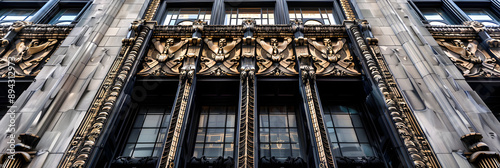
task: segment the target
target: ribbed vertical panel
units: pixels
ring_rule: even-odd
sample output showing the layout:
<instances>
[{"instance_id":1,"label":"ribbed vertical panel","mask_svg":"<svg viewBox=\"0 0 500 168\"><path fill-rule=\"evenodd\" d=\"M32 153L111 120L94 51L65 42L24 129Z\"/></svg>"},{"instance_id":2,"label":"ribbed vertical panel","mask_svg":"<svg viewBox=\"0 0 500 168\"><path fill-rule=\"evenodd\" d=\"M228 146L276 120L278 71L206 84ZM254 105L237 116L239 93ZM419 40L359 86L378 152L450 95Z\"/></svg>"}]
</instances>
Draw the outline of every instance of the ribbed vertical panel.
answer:
<instances>
[{"instance_id":1,"label":"ribbed vertical panel","mask_svg":"<svg viewBox=\"0 0 500 168\"><path fill-rule=\"evenodd\" d=\"M211 15L211 19L209 25L224 25L225 15L225 7L224 0L215 0L213 6Z\"/></svg>"},{"instance_id":2,"label":"ribbed vertical panel","mask_svg":"<svg viewBox=\"0 0 500 168\"><path fill-rule=\"evenodd\" d=\"M493 6L492 7L498 11L500 11L500 1L498 0L493 0L491 1Z\"/></svg>"},{"instance_id":3,"label":"ribbed vertical panel","mask_svg":"<svg viewBox=\"0 0 500 168\"><path fill-rule=\"evenodd\" d=\"M446 9L447 9L451 12L457 17L458 17L461 23L458 24L461 24L466 21L471 21L473 20L469 18L467 14L466 14L451 0L444 0L442 1Z\"/></svg>"},{"instance_id":4,"label":"ribbed vertical panel","mask_svg":"<svg viewBox=\"0 0 500 168\"><path fill-rule=\"evenodd\" d=\"M288 13L288 8L286 0L276 0L275 11L274 9L275 20L275 24L288 24L290 21Z\"/></svg>"}]
</instances>

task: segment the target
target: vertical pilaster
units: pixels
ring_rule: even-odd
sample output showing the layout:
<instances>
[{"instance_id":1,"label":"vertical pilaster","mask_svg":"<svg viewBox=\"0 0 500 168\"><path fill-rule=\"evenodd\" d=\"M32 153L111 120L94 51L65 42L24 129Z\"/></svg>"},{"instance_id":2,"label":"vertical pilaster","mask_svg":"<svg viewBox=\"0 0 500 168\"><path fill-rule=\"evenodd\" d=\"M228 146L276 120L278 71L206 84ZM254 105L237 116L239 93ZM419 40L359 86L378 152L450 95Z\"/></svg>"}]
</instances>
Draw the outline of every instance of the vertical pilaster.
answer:
<instances>
[{"instance_id":1,"label":"vertical pilaster","mask_svg":"<svg viewBox=\"0 0 500 168\"><path fill-rule=\"evenodd\" d=\"M255 130L256 126L255 119L256 114L255 107L255 92L256 94L255 85L255 39L252 32L254 31L255 21L251 20L244 21L245 33L243 40L241 63L240 84L240 103L239 126L238 146L237 153L238 155L237 168L252 168L256 167L255 163L259 161L255 161L256 145Z\"/></svg>"},{"instance_id":2,"label":"vertical pilaster","mask_svg":"<svg viewBox=\"0 0 500 168\"><path fill-rule=\"evenodd\" d=\"M177 95L174 106L174 109L171 114L171 119L163 151L159 165L162 168L173 168L178 166L179 162L179 156L181 152L180 148L182 145L184 135L186 131L185 129L187 124L190 109L193 97L194 88L196 77L196 71L197 59L201 53L202 46L201 41L201 36L203 29L204 22L198 21L193 24L194 31L192 38L189 38L189 45L187 53L184 57L184 62L179 77L179 86L177 91Z\"/></svg>"},{"instance_id":3,"label":"vertical pilaster","mask_svg":"<svg viewBox=\"0 0 500 168\"><path fill-rule=\"evenodd\" d=\"M305 103L306 115L308 125L311 135L312 143L314 153L315 167L322 168L332 168L336 167L335 164L330 146L330 141L328 140L328 136L325 125L324 125L322 109L320 106L315 82L316 78L315 70L312 65L312 59L308 49L308 40L304 36L302 32L304 28L302 22L294 22L293 27L296 30L295 35L295 49L299 66L299 75L302 97Z\"/></svg>"},{"instance_id":4,"label":"vertical pilaster","mask_svg":"<svg viewBox=\"0 0 500 168\"><path fill-rule=\"evenodd\" d=\"M60 0L49 0L42 8L35 13L35 15L28 21L35 23L39 23L44 20L44 17L46 20L46 16L50 13L49 12L56 10L58 8L56 8Z\"/></svg>"}]
</instances>

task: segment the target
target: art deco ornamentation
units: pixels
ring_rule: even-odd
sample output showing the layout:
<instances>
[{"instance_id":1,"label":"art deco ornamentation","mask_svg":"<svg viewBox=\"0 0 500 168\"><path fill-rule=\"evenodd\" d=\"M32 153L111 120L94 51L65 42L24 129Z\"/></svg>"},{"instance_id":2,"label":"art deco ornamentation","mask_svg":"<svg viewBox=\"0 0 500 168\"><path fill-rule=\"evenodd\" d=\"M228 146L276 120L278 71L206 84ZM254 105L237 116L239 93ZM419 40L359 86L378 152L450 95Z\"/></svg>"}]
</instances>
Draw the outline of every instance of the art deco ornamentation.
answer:
<instances>
[{"instance_id":1,"label":"art deco ornamentation","mask_svg":"<svg viewBox=\"0 0 500 168\"><path fill-rule=\"evenodd\" d=\"M433 167L431 168L441 167L434 152L430 146L424 133L419 123L416 119L413 113L406 103L406 100L400 95L402 95L381 54L375 38L370 38L367 45L357 25L351 25L350 29L363 55L363 60L368 66L370 77L376 82L375 84L379 89L384 97L388 113L392 118L395 127L399 133L399 135L405 146L416 168L417 167Z\"/></svg>"},{"instance_id":2,"label":"art deco ornamentation","mask_svg":"<svg viewBox=\"0 0 500 168\"><path fill-rule=\"evenodd\" d=\"M144 59L143 68L138 73L138 75L147 76L153 75L154 76L167 76L178 75L180 71L180 67L182 66L182 62L187 51L188 44L188 39L181 39L177 43L174 38L169 38L165 40L157 38L152 40L152 45L149 50L146 57Z\"/></svg>"},{"instance_id":3,"label":"art deco ornamentation","mask_svg":"<svg viewBox=\"0 0 500 168\"><path fill-rule=\"evenodd\" d=\"M254 126L255 120L254 116L255 96L254 83L255 85L255 78L254 69L250 68L242 69L240 77L241 77L241 106L240 121L239 146L238 161L239 159L238 168L250 168L254 167Z\"/></svg>"},{"instance_id":4,"label":"art deco ornamentation","mask_svg":"<svg viewBox=\"0 0 500 168\"><path fill-rule=\"evenodd\" d=\"M438 39L437 42L442 48L445 53L463 74L463 76L470 77L481 77L500 76L500 66L496 63L496 59L493 58L486 52L481 48L476 40L469 40L465 42L459 39L451 41L450 40Z\"/></svg>"},{"instance_id":5,"label":"art deco ornamentation","mask_svg":"<svg viewBox=\"0 0 500 168\"><path fill-rule=\"evenodd\" d=\"M94 99L83 120L73 136L72 140L58 166L59 168L78 167L76 168L86 167L89 157L93 150L96 142L100 137L103 127L107 122L108 117L115 107L115 104L124 86L128 81L128 77L132 74L130 72L138 56L138 52L143 45L144 41L148 39L148 34L154 26L155 22L145 22L145 25L132 25L131 27L137 36L134 38L122 40L122 47L119 55L115 60L99 89ZM135 22L135 24L144 24L141 22Z\"/></svg>"},{"instance_id":6,"label":"art deco ornamentation","mask_svg":"<svg viewBox=\"0 0 500 168\"><path fill-rule=\"evenodd\" d=\"M1 77L6 77L8 71L8 63L14 64L15 77L36 76L45 62L48 61L50 54L57 48L58 44L58 39L31 39L20 39L15 42L11 49L6 52L0 60L0 73Z\"/></svg>"},{"instance_id":7,"label":"art deco ornamentation","mask_svg":"<svg viewBox=\"0 0 500 168\"><path fill-rule=\"evenodd\" d=\"M160 167L165 168L174 168L176 159L178 157L176 153L178 149L181 142L182 129L183 129L188 121L184 120L189 111L189 106L191 101L193 89L192 87L195 75L195 68L196 66L195 61L200 54L201 48L202 48L200 38L188 38L189 44L187 53L185 57L183 66L179 75L179 86L176 99L174 108L172 112L165 143L160 163Z\"/></svg>"},{"instance_id":8,"label":"art deco ornamentation","mask_svg":"<svg viewBox=\"0 0 500 168\"><path fill-rule=\"evenodd\" d=\"M209 38L204 38L205 44L202 55L200 58L200 62L201 68L197 74L206 75L222 76L229 75L235 75L239 74L238 67L240 58L241 50L241 38L235 38L228 44L226 38L219 38L218 42L214 42Z\"/></svg>"},{"instance_id":9,"label":"art deco ornamentation","mask_svg":"<svg viewBox=\"0 0 500 168\"><path fill-rule=\"evenodd\" d=\"M258 68L257 75L265 75L284 76L289 76L298 74L295 68L296 61L295 56L293 53L293 49L291 46L292 39L286 36L283 41L284 42L279 42L277 38L271 38L268 43L262 38L256 38L257 44L257 49L256 56Z\"/></svg>"},{"instance_id":10,"label":"art deco ornamentation","mask_svg":"<svg viewBox=\"0 0 500 168\"><path fill-rule=\"evenodd\" d=\"M320 42L316 41L316 39L309 39L309 49L313 59L316 70L316 74L323 76L329 75L340 76L357 76L361 74L355 69L355 65L353 61L353 58L346 43L346 39L340 37L336 42L332 42L330 38L325 38Z\"/></svg>"}]
</instances>

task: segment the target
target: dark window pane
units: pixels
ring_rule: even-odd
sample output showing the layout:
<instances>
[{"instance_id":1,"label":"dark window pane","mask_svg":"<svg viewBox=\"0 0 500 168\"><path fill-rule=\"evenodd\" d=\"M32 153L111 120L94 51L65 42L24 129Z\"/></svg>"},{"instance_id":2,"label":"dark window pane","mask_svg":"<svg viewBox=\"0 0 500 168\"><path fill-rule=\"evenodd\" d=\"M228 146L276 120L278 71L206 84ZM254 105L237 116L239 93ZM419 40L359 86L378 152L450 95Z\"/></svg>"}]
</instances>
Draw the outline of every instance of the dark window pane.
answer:
<instances>
[{"instance_id":1,"label":"dark window pane","mask_svg":"<svg viewBox=\"0 0 500 168\"><path fill-rule=\"evenodd\" d=\"M260 127L269 127L268 115L260 115Z\"/></svg>"},{"instance_id":2,"label":"dark window pane","mask_svg":"<svg viewBox=\"0 0 500 168\"><path fill-rule=\"evenodd\" d=\"M130 143L134 143L136 142L140 132L140 129L133 129L130 134L128 141Z\"/></svg>"},{"instance_id":3,"label":"dark window pane","mask_svg":"<svg viewBox=\"0 0 500 168\"><path fill-rule=\"evenodd\" d=\"M207 132L206 138L206 142L213 142L211 143L218 142L223 142L224 134L224 129L208 129Z\"/></svg>"},{"instance_id":4,"label":"dark window pane","mask_svg":"<svg viewBox=\"0 0 500 168\"><path fill-rule=\"evenodd\" d=\"M294 142L298 143L299 141L298 132L296 128L291 128L290 131L290 136L291 140L289 141Z\"/></svg>"},{"instance_id":5,"label":"dark window pane","mask_svg":"<svg viewBox=\"0 0 500 168\"><path fill-rule=\"evenodd\" d=\"M144 120L145 115L140 115L142 114L138 115L135 121L134 126L135 127L142 127Z\"/></svg>"},{"instance_id":6,"label":"dark window pane","mask_svg":"<svg viewBox=\"0 0 500 168\"><path fill-rule=\"evenodd\" d=\"M328 132L330 141L333 142L337 142L336 132L335 132L334 128L328 128Z\"/></svg>"},{"instance_id":7,"label":"dark window pane","mask_svg":"<svg viewBox=\"0 0 500 168\"><path fill-rule=\"evenodd\" d=\"M360 145L356 143L340 143L340 147L342 152L342 156L352 157L363 156L365 155Z\"/></svg>"},{"instance_id":8,"label":"dark window pane","mask_svg":"<svg viewBox=\"0 0 500 168\"><path fill-rule=\"evenodd\" d=\"M231 142L231 144L234 140L234 129L226 129L225 142L228 143L226 142Z\"/></svg>"},{"instance_id":9,"label":"dark window pane","mask_svg":"<svg viewBox=\"0 0 500 168\"><path fill-rule=\"evenodd\" d=\"M150 115L150 114L149 112L147 116L146 114L146 117L144 121L143 127L160 127L161 123L161 119L163 118L163 115Z\"/></svg>"},{"instance_id":10,"label":"dark window pane","mask_svg":"<svg viewBox=\"0 0 500 168\"><path fill-rule=\"evenodd\" d=\"M212 157L215 158L221 156L223 156L223 145L225 144L205 144L204 155L204 156L208 157Z\"/></svg>"},{"instance_id":11,"label":"dark window pane","mask_svg":"<svg viewBox=\"0 0 500 168\"><path fill-rule=\"evenodd\" d=\"M364 129L362 129L358 128L357 130L356 128L356 132L359 142L368 142L367 134L366 133Z\"/></svg>"},{"instance_id":12,"label":"dark window pane","mask_svg":"<svg viewBox=\"0 0 500 168\"><path fill-rule=\"evenodd\" d=\"M207 126L208 114L201 114L200 117L199 127L206 127Z\"/></svg>"},{"instance_id":13,"label":"dark window pane","mask_svg":"<svg viewBox=\"0 0 500 168\"><path fill-rule=\"evenodd\" d=\"M361 144L362 149L365 155L368 156L374 156L374 154L372 148L370 144Z\"/></svg>"},{"instance_id":14,"label":"dark window pane","mask_svg":"<svg viewBox=\"0 0 500 168\"><path fill-rule=\"evenodd\" d=\"M132 156L133 150L135 146L135 144L127 144L124 149L122 156L127 156L131 157Z\"/></svg>"},{"instance_id":15,"label":"dark window pane","mask_svg":"<svg viewBox=\"0 0 500 168\"><path fill-rule=\"evenodd\" d=\"M203 143L205 138L205 129L198 129L196 140L196 142L200 142Z\"/></svg>"},{"instance_id":16,"label":"dark window pane","mask_svg":"<svg viewBox=\"0 0 500 168\"><path fill-rule=\"evenodd\" d=\"M352 122L355 128L356 127L363 127L362 122L359 116L360 115L351 115Z\"/></svg>"},{"instance_id":17,"label":"dark window pane","mask_svg":"<svg viewBox=\"0 0 500 168\"><path fill-rule=\"evenodd\" d=\"M327 127L333 127L333 124L330 114L326 114L324 117L324 121L325 121Z\"/></svg>"},{"instance_id":18,"label":"dark window pane","mask_svg":"<svg viewBox=\"0 0 500 168\"><path fill-rule=\"evenodd\" d=\"M350 128L337 128L336 130L338 137L339 142L357 142L356 134L355 133L354 129Z\"/></svg>"},{"instance_id":19,"label":"dark window pane","mask_svg":"<svg viewBox=\"0 0 500 168\"><path fill-rule=\"evenodd\" d=\"M139 135L137 142L142 143L146 142L150 142L154 143L156 140L158 133L158 129L142 129Z\"/></svg>"},{"instance_id":20,"label":"dark window pane","mask_svg":"<svg viewBox=\"0 0 500 168\"><path fill-rule=\"evenodd\" d=\"M261 128L260 131L260 141L263 142L269 142L269 129L267 128Z\"/></svg>"},{"instance_id":21,"label":"dark window pane","mask_svg":"<svg viewBox=\"0 0 500 168\"><path fill-rule=\"evenodd\" d=\"M193 152L193 157L199 157L203 156L203 144L195 144L194 153Z\"/></svg>"},{"instance_id":22,"label":"dark window pane","mask_svg":"<svg viewBox=\"0 0 500 168\"><path fill-rule=\"evenodd\" d=\"M224 156L225 158L229 156L229 157L233 157L234 159L233 152L234 148L233 144L225 144L224 152Z\"/></svg>"},{"instance_id":23,"label":"dark window pane","mask_svg":"<svg viewBox=\"0 0 500 168\"><path fill-rule=\"evenodd\" d=\"M289 136L288 130L286 129L275 129L271 128L270 131L270 136L271 142L277 142L281 143L284 142L288 142L290 141Z\"/></svg>"},{"instance_id":24,"label":"dark window pane","mask_svg":"<svg viewBox=\"0 0 500 168\"><path fill-rule=\"evenodd\" d=\"M150 143L152 144L137 144L135 148L135 150L133 154L133 157L145 157L152 156L152 154L154 147L154 143Z\"/></svg>"},{"instance_id":25,"label":"dark window pane","mask_svg":"<svg viewBox=\"0 0 500 168\"><path fill-rule=\"evenodd\" d=\"M351 120L349 116L350 115L331 115L332 117L333 122L335 127L353 127L352 122L351 124Z\"/></svg>"},{"instance_id":26,"label":"dark window pane","mask_svg":"<svg viewBox=\"0 0 500 168\"><path fill-rule=\"evenodd\" d=\"M293 144L291 145L292 149L292 156L295 157L299 157L301 156L300 151L300 145L298 144Z\"/></svg>"},{"instance_id":27,"label":"dark window pane","mask_svg":"<svg viewBox=\"0 0 500 168\"><path fill-rule=\"evenodd\" d=\"M235 125L235 115L227 115L227 123L226 127L234 127Z\"/></svg>"},{"instance_id":28,"label":"dark window pane","mask_svg":"<svg viewBox=\"0 0 500 168\"><path fill-rule=\"evenodd\" d=\"M269 158L271 155L270 156L269 144L261 144L260 147L260 153L261 157L267 156L265 157Z\"/></svg>"},{"instance_id":29,"label":"dark window pane","mask_svg":"<svg viewBox=\"0 0 500 168\"><path fill-rule=\"evenodd\" d=\"M219 114L215 115L211 113L208 120L208 127L224 127L225 125L225 121L226 115L221 115Z\"/></svg>"},{"instance_id":30,"label":"dark window pane","mask_svg":"<svg viewBox=\"0 0 500 168\"><path fill-rule=\"evenodd\" d=\"M286 158L290 156L291 154L290 144L271 144L271 156L273 156L279 158Z\"/></svg>"}]
</instances>

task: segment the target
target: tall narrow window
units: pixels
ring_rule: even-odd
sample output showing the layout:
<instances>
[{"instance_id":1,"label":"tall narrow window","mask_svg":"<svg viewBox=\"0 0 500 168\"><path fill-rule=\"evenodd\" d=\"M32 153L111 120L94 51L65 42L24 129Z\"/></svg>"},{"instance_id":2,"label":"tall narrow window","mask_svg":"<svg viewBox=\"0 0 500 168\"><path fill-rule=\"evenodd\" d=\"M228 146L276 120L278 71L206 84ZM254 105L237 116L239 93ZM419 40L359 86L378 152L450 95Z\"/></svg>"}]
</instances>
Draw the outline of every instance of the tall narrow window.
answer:
<instances>
[{"instance_id":1,"label":"tall narrow window","mask_svg":"<svg viewBox=\"0 0 500 168\"><path fill-rule=\"evenodd\" d=\"M210 22L211 14L211 10L207 8L170 8L172 9L168 9L166 16L164 20L163 25L192 25L195 20L201 20L207 23L208 25Z\"/></svg>"},{"instance_id":2,"label":"tall narrow window","mask_svg":"<svg viewBox=\"0 0 500 168\"><path fill-rule=\"evenodd\" d=\"M294 106L261 106L259 112L259 122L260 142L259 149L260 157L274 157L278 158L285 159L289 157L301 157L300 147L299 140L295 110Z\"/></svg>"},{"instance_id":3,"label":"tall narrow window","mask_svg":"<svg viewBox=\"0 0 500 168\"><path fill-rule=\"evenodd\" d=\"M328 106L324 108L325 116L324 120L326 124L332 145L334 151L336 156L353 157L370 156L374 156L374 153L368 139L366 132L364 128L358 112L358 109L353 106Z\"/></svg>"},{"instance_id":4,"label":"tall narrow window","mask_svg":"<svg viewBox=\"0 0 500 168\"><path fill-rule=\"evenodd\" d=\"M160 157L161 153L163 150L163 141L167 132L170 120L170 113L171 107L168 107L156 105L145 105L139 108L139 112L135 121L124 150L122 156L135 157Z\"/></svg>"},{"instance_id":5,"label":"tall narrow window","mask_svg":"<svg viewBox=\"0 0 500 168\"><path fill-rule=\"evenodd\" d=\"M290 7L289 12L290 19L299 19L303 21L305 25L331 25L335 24L335 20L333 16L332 9L328 8L291 8Z\"/></svg>"},{"instance_id":6,"label":"tall narrow window","mask_svg":"<svg viewBox=\"0 0 500 168\"><path fill-rule=\"evenodd\" d=\"M226 25L240 25L242 24L244 20L250 19L255 20L257 25L263 25L274 24L274 9L272 8L226 8L225 26Z\"/></svg>"},{"instance_id":7,"label":"tall narrow window","mask_svg":"<svg viewBox=\"0 0 500 168\"><path fill-rule=\"evenodd\" d=\"M17 21L26 21L32 19L30 18L36 13L37 9L1 9L0 12L0 24L2 25L6 25L11 24Z\"/></svg>"},{"instance_id":8,"label":"tall narrow window","mask_svg":"<svg viewBox=\"0 0 500 168\"><path fill-rule=\"evenodd\" d=\"M487 26L498 26L499 24L499 20L490 10L482 8L463 8L463 10L472 20L480 22L484 25Z\"/></svg>"},{"instance_id":9,"label":"tall narrow window","mask_svg":"<svg viewBox=\"0 0 500 168\"><path fill-rule=\"evenodd\" d=\"M66 25L70 24L75 20L82 9L80 8L63 8L53 17L49 23L49 24Z\"/></svg>"},{"instance_id":10,"label":"tall narrow window","mask_svg":"<svg viewBox=\"0 0 500 168\"><path fill-rule=\"evenodd\" d=\"M217 158L221 156L225 158L229 157L234 158L235 122L235 115L237 111L235 106L202 106L202 111L200 116L194 149L193 157L199 158L203 156L210 158Z\"/></svg>"}]
</instances>

